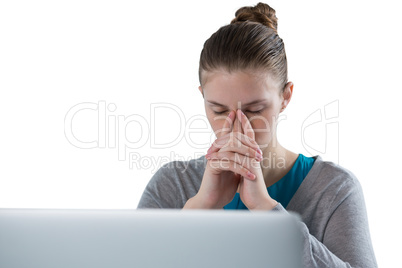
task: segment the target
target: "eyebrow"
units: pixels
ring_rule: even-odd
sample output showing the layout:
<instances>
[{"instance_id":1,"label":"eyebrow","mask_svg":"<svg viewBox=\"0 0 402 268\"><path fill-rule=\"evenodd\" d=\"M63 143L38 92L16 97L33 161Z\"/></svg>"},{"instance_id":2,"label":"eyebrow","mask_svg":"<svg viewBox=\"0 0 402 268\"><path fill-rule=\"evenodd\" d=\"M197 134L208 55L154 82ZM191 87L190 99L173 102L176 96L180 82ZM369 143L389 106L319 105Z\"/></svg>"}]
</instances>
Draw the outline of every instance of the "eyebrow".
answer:
<instances>
[{"instance_id":1,"label":"eyebrow","mask_svg":"<svg viewBox=\"0 0 402 268\"><path fill-rule=\"evenodd\" d=\"M262 99L258 100L255 100L251 102L244 104L243 105L243 106L247 106L258 103L263 102L267 101L265 100L267 99ZM212 101L206 100L208 102L217 106L219 106L227 108L227 106L216 102L211 100Z\"/></svg>"}]
</instances>

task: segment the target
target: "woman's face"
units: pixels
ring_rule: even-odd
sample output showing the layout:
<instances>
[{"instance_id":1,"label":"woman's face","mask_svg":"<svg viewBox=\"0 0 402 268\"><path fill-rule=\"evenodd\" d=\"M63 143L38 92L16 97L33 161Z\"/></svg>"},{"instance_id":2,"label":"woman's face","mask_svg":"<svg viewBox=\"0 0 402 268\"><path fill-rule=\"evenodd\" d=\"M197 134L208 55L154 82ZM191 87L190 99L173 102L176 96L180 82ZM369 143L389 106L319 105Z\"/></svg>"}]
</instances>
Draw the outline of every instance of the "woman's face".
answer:
<instances>
[{"instance_id":1,"label":"woman's face","mask_svg":"<svg viewBox=\"0 0 402 268\"><path fill-rule=\"evenodd\" d=\"M207 117L217 138L219 138L222 130L223 124L230 111L234 110L241 109L248 118L255 133L255 139L261 149L265 149L268 145L272 146L271 142L276 141L276 129L277 119L282 108L288 104L292 92L283 95L288 98L284 99L275 81L265 74L254 72L235 72L231 74L224 71L208 72L203 74L207 76L207 80L202 89L200 85L199 90L203 93L206 112ZM233 126L233 131L240 130L240 123ZM290 81L285 88L293 89L293 85Z\"/></svg>"}]
</instances>

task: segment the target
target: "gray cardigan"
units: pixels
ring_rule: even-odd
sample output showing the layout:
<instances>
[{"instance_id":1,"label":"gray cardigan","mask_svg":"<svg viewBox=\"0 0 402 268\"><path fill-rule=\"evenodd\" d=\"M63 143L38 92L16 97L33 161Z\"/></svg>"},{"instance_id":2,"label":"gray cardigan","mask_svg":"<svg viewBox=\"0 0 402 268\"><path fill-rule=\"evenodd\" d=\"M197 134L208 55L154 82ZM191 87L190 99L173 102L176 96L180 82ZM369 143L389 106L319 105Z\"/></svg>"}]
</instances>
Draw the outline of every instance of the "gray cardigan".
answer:
<instances>
[{"instance_id":1,"label":"gray cardigan","mask_svg":"<svg viewBox=\"0 0 402 268\"><path fill-rule=\"evenodd\" d=\"M361 186L358 180L352 172L330 161L323 161L320 155L316 155L314 164L286 208L279 203L273 210L280 213L295 212L301 216L302 221L299 226L304 236L303 267L359 267L366 268L377 267L376 260L371 241L364 198ZM204 155L196 159L185 161L172 161L163 165L153 176L145 188L137 208L183 208L188 199L194 196L198 191L200 186L207 161Z\"/></svg>"}]
</instances>

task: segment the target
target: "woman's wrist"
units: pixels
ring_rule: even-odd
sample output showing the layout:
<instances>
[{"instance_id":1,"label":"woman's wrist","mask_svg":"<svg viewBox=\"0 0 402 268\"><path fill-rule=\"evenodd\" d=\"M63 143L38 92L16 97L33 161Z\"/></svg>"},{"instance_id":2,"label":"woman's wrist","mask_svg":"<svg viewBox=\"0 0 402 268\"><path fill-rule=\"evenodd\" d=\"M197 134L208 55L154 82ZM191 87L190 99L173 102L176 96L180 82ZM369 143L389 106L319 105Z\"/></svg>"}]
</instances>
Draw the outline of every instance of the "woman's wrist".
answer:
<instances>
[{"instance_id":1,"label":"woman's wrist","mask_svg":"<svg viewBox=\"0 0 402 268\"><path fill-rule=\"evenodd\" d=\"M187 201L183 209L206 209L198 199L196 195L187 200Z\"/></svg>"},{"instance_id":2,"label":"woman's wrist","mask_svg":"<svg viewBox=\"0 0 402 268\"><path fill-rule=\"evenodd\" d=\"M195 196L193 197L188 199L183 208L184 209L197 209L196 202L194 202L194 198Z\"/></svg>"},{"instance_id":3,"label":"woman's wrist","mask_svg":"<svg viewBox=\"0 0 402 268\"><path fill-rule=\"evenodd\" d=\"M196 195L189 199L187 201L183 208L184 209L219 209L216 207L210 206L200 201L200 198L197 193Z\"/></svg>"},{"instance_id":4,"label":"woman's wrist","mask_svg":"<svg viewBox=\"0 0 402 268\"><path fill-rule=\"evenodd\" d=\"M267 211L271 210L278 205L278 202L270 197L268 199L263 202L260 202L256 207L252 208L249 209L251 210L263 210Z\"/></svg>"}]
</instances>

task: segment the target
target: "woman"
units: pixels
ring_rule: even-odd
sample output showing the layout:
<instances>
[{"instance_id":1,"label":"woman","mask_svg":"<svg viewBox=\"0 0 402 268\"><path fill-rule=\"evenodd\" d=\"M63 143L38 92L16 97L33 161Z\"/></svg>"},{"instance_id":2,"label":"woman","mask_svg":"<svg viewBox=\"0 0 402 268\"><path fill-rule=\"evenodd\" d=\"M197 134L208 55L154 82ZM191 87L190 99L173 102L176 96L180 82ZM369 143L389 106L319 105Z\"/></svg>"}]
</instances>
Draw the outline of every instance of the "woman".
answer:
<instances>
[{"instance_id":1,"label":"woman","mask_svg":"<svg viewBox=\"0 0 402 268\"><path fill-rule=\"evenodd\" d=\"M277 20L274 9L263 3L258 3L255 7L240 7L230 25L223 26L206 41L201 53L199 70L200 90L204 100L207 117L217 137L205 156L188 161L173 161L161 167L154 175L146 187L137 208L229 209L270 210L280 213L295 212L301 215L300 228L304 235L303 263L305 267L377 267L376 261L371 242L364 199L360 184L352 172L332 162L325 161L319 156L309 157L289 151L278 143L276 129L278 116L290 102L293 91L293 83L287 80L287 63L284 44L277 32Z\"/></svg>"}]
</instances>

